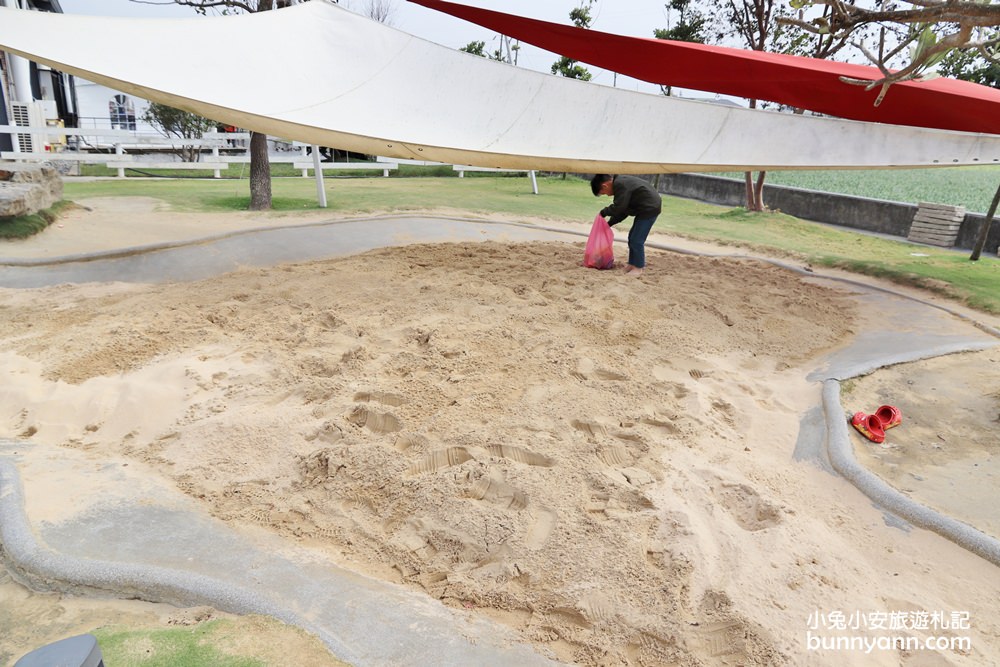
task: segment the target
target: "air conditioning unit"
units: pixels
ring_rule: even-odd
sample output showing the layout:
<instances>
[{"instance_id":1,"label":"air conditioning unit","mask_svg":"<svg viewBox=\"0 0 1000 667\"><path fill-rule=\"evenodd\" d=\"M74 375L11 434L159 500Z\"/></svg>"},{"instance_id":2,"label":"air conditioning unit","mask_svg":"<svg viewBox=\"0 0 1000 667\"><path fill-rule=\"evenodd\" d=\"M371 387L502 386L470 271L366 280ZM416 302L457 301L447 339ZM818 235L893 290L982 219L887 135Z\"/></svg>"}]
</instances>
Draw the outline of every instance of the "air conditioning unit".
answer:
<instances>
[{"instance_id":1,"label":"air conditioning unit","mask_svg":"<svg viewBox=\"0 0 1000 667\"><path fill-rule=\"evenodd\" d=\"M23 127L46 128L46 115L44 105L36 102L27 103L13 101L11 105L13 125ZM50 151L51 147L48 143L46 134L37 133L15 134L15 143L14 148L16 152L28 153Z\"/></svg>"}]
</instances>

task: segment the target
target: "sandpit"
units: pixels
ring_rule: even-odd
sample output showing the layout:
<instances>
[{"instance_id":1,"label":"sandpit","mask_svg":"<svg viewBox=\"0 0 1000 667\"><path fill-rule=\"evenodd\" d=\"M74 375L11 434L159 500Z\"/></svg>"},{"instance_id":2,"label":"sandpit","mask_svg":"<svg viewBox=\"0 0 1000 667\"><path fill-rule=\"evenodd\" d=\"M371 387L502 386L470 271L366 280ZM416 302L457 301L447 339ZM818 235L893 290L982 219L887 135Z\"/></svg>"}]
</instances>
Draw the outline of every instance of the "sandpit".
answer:
<instances>
[{"instance_id":1,"label":"sandpit","mask_svg":"<svg viewBox=\"0 0 1000 667\"><path fill-rule=\"evenodd\" d=\"M791 459L802 415L819 403L819 386L804 379L822 355L846 344L858 325L846 293L762 262L651 252L649 270L639 279L579 267L581 243L485 244L409 245L342 259L243 271L193 283L158 285L86 285L2 292L0 426L5 436L84 451L98 461L141 461L203 504L205 511L235 525L261 526L325 553L340 565L424 591L430 596L506 623L545 653L576 664L845 664L843 651L810 651L804 638L816 612L963 611L972 617L972 648L926 652L875 651L864 664L983 664L1000 659L1000 627L992 611L1000 589L995 567L930 532L888 527L885 516L851 486L815 465ZM943 634L910 628L892 634Z\"/></svg>"}]
</instances>

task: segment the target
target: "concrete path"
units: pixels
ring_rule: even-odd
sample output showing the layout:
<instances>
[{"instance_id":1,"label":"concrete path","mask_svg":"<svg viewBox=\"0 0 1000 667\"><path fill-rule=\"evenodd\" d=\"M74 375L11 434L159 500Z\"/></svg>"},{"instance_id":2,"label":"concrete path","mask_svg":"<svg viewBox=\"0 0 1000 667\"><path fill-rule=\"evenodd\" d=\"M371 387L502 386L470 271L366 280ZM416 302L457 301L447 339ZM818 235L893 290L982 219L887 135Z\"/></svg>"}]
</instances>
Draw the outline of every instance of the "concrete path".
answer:
<instances>
[{"instance_id":1,"label":"concrete path","mask_svg":"<svg viewBox=\"0 0 1000 667\"><path fill-rule=\"evenodd\" d=\"M132 597L183 605L210 605L227 612L269 614L317 634L337 657L357 665L519 665L552 664L503 626L446 607L424 595L339 568L319 554L296 548L268 533L241 532L206 515L194 502L170 486L141 487L138 475L119 462L98 467L67 450L41 461L28 443L0 439L0 550L13 572L36 588ZM413 217L393 217L240 232L182 244L167 244L55 259L0 259L0 286L17 288L105 280L156 282L204 278L242 267L349 255L374 248L420 242L487 240L565 240L581 244L586 233L528 225ZM939 533L1000 566L1000 546L994 538L907 500L854 462L839 396L839 381L891 364L965 350L983 349L1000 343L1000 332L936 306L850 280L823 277L792 266L814 281L848 282L859 308L877 307L884 315L881 325L861 332L850 346L828 356L808 377L824 384L824 403L803 418L795 455L843 475L889 512ZM60 496L46 498L46 507L64 508L55 516L34 516L21 482L22 476ZM88 489L57 484L61 469L88 465ZM649 244L685 253L691 249Z\"/></svg>"},{"instance_id":2,"label":"concrete path","mask_svg":"<svg viewBox=\"0 0 1000 667\"><path fill-rule=\"evenodd\" d=\"M27 288L69 283L116 281L156 283L203 279L245 267L256 267L353 255L377 248L419 243L486 241L577 240L573 233L523 224L408 216L350 220L281 227L269 227L206 237L202 239L177 243L164 243L54 258L0 258L0 287Z\"/></svg>"},{"instance_id":3,"label":"concrete path","mask_svg":"<svg viewBox=\"0 0 1000 667\"><path fill-rule=\"evenodd\" d=\"M143 599L184 607L206 605L236 614L267 614L316 634L338 658L354 665L555 665L518 640L508 628L447 607L425 595L337 567L318 553L290 546L288 542L267 532L242 533L209 516L192 500L166 484L148 485L153 476L135 474L136 465L112 461L98 468L83 455L63 448L47 458L29 454L30 444L0 439L0 542L12 573L36 589ZM32 487L46 489L45 507L59 507L58 516L32 522L24 509L39 506L40 499L26 497L19 479L22 471L32 479ZM57 483L68 469L87 471L85 488Z\"/></svg>"}]
</instances>

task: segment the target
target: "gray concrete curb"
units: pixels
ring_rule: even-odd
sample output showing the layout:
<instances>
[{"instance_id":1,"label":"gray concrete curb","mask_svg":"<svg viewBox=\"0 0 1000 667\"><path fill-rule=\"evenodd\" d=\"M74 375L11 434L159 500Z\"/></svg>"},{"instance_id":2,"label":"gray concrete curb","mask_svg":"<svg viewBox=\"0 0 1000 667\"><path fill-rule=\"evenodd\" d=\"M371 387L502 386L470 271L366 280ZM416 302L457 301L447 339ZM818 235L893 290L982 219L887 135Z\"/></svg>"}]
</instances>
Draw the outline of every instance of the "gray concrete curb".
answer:
<instances>
[{"instance_id":1,"label":"gray concrete curb","mask_svg":"<svg viewBox=\"0 0 1000 667\"><path fill-rule=\"evenodd\" d=\"M345 661L360 665L359 656L355 655L339 640L301 616L290 612L258 594L202 575L159 567L86 559L54 553L40 545L36 540L24 511L24 496L16 466L0 458L0 558L17 580L30 585L34 590L86 594L96 593L129 599L139 599L182 607L206 605L228 613L268 615L317 635L335 656Z\"/></svg>"},{"instance_id":2,"label":"gray concrete curb","mask_svg":"<svg viewBox=\"0 0 1000 667\"><path fill-rule=\"evenodd\" d=\"M141 245L109 250L41 258L22 258L0 257L0 266L19 267L40 267L114 259L137 255L206 244L222 240L262 233L269 233L287 230L305 229L376 220L394 220L404 218L436 220L441 219L490 225L511 226L587 237L589 233L519 222L414 213L416 214L370 216L346 218L289 225L255 227L177 241Z\"/></svg>"},{"instance_id":3,"label":"gray concrete curb","mask_svg":"<svg viewBox=\"0 0 1000 667\"><path fill-rule=\"evenodd\" d=\"M827 426L827 448L829 459L834 469L880 507L920 527L933 531L1000 567L1000 541L974 528L914 501L892 487L880 478L856 462L849 436L848 422L840 400L840 381L830 379L823 383L823 404Z\"/></svg>"}]
</instances>

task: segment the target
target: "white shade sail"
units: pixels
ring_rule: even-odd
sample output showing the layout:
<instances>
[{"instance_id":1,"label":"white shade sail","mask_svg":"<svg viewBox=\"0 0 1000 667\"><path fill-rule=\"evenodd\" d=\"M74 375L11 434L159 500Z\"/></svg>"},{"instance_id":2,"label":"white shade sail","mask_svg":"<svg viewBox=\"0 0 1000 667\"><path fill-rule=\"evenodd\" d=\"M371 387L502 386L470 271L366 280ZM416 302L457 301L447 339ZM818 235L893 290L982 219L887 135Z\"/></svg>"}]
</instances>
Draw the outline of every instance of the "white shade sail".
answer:
<instances>
[{"instance_id":1,"label":"white shade sail","mask_svg":"<svg viewBox=\"0 0 1000 667\"><path fill-rule=\"evenodd\" d=\"M1000 163L1000 136L925 129L752 110L622 90L521 69L440 46L350 12L326 0L315 0L279 10L245 15L182 19L107 18L0 9L0 49L147 99L197 113L217 121L292 140L379 155L482 166L584 172L635 173L769 169L880 168Z\"/></svg>"}]
</instances>

